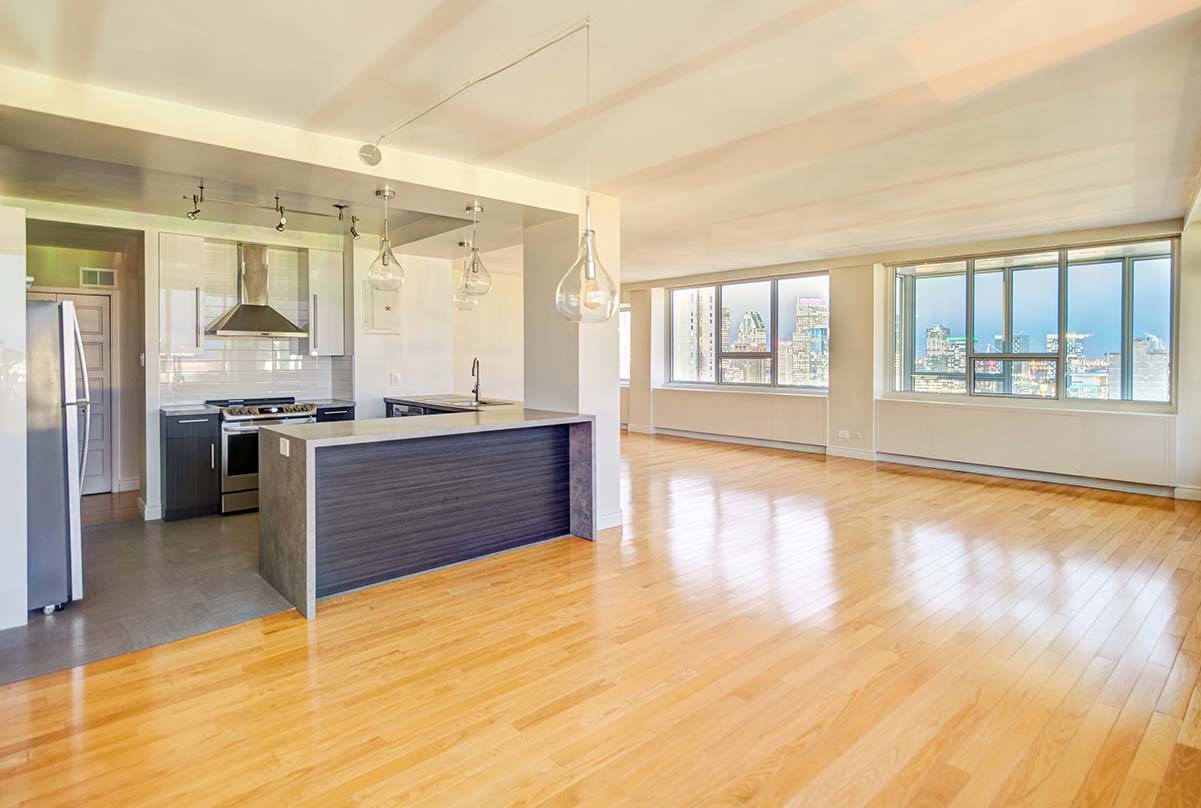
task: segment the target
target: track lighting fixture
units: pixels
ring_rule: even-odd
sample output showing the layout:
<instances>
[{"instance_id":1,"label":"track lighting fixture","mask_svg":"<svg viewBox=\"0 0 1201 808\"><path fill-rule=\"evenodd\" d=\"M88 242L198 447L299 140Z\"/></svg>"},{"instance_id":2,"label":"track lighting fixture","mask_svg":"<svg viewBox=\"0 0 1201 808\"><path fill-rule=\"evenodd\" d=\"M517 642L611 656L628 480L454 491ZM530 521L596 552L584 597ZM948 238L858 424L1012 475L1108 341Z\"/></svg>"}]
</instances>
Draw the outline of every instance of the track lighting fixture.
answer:
<instances>
[{"instance_id":1,"label":"track lighting fixture","mask_svg":"<svg viewBox=\"0 0 1201 808\"><path fill-rule=\"evenodd\" d=\"M287 221L284 207L280 203L278 194L275 196L276 208L279 218L275 229L280 232L284 232Z\"/></svg>"},{"instance_id":2,"label":"track lighting fixture","mask_svg":"<svg viewBox=\"0 0 1201 808\"><path fill-rule=\"evenodd\" d=\"M384 204L383 229L379 251L368 272L368 282L374 290L387 292L397 291L403 286L405 279L404 270L392 251L388 230L388 203L395 195L395 191L387 186L376 189L376 196L382 199Z\"/></svg>"},{"instance_id":3,"label":"track lighting fixture","mask_svg":"<svg viewBox=\"0 0 1201 808\"><path fill-rule=\"evenodd\" d=\"M192 194L192 199L193 209L185 214L189 220L196 220L201 212L200 205L204 200L204 186L201 182L198 187L199 194Z\"/></svg>"},{"instance_id":4,"label":"track lighting fixture","mask_svg":"<svg viewBox=\"0 0 1201 808\"><path fill-rule=\"evenodd\" d=\"M349 227L349 233L354 240L357 240L361 237L357 230L357 226L358 216L351 215L351 223ZM338 209L337 217L339 221L344 221L344 214L349 205L345 204L337 203L333 206Z\"/></svg>"}]
</instances>

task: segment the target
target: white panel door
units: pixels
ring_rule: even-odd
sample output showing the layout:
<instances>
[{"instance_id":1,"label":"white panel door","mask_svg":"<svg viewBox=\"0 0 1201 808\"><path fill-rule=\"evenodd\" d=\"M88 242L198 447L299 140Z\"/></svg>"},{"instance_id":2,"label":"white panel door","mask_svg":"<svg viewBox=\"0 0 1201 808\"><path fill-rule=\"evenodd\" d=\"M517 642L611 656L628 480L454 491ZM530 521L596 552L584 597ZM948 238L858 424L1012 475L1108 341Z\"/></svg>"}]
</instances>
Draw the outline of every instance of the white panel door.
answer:
<instances>
[{"instance_id":1,"label":"white panel door","mask_svg":"<svg viewBox=\"0 0 1201 808\"><path fill-rule=\"evenodd\" d=\"M80 492L85 495L112 492L112 453L114 445L112 432L111 363L111 333L110 298L106 295L77 295L59 294L57 300L74 302L81 331L92 402L88 409L91 427L90 439L87 448L86 475ZM84 433L82 419L79 432L81 442Z\"/></svg>"}]
</instances>

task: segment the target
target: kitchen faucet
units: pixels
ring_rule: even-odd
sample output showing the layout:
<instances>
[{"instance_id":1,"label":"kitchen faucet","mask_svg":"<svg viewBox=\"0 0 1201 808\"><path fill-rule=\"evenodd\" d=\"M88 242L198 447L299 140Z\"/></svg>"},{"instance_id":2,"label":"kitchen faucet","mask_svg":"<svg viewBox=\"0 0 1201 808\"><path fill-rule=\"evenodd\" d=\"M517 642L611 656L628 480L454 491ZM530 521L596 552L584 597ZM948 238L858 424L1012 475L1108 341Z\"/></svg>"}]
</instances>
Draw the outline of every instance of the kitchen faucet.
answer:
<instances>
[{"instance_id":1,"label":"kitchen faucet","mask_svg":"<svg viewBox=\"0 0 1201 808\"><path fill-rule=\"evenodd\" d=\"M475 381L472 392L474 401L478 404L480 401L480 365L478 357L474 357L472 362L471 373Z\"/></svg>"}]
</instances>

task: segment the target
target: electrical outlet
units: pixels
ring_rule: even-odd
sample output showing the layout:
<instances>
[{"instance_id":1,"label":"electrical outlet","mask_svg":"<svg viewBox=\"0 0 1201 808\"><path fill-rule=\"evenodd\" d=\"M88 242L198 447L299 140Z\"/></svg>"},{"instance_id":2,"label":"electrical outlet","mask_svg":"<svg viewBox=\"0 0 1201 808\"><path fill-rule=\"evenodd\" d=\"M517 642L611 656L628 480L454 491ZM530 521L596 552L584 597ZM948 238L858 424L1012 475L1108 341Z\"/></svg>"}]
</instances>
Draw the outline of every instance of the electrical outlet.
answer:
<instances>
[{"instance_id":1,"label":"electrical outlet","mask_svg":"<svg viewBox=\"0 0 1201 808\"><path fill-rule=\"evenodd\" d=\"M398 371L393 371L390 375L390 386L399 386L401 383L401 373Z\"/></svg>"},{"instance_id":2,"label":"electrical outlet","mask_svg":"<svg viewBox=\"0 0 1201 808\"><path fill-rule=\"evenodd\" d=\"M290 457L290 440L281 437L279 440L279 454L285 457Z\"/></svg>"},{"instance_id":3,"label":"electrical outlet","mask_svg":"<svg viewBox=\"0 0 1201 808\"><path fill-rule=\"evenodd\" d=\"M850 436L853 439L861 439L862 437L862 433L856 432L852 432Z\"/></svg>"},{"instance_id":4,"label":"electrical outlet","mask_svg":"<svg viewBox=\"0 0 1201 808\"><path fill-rule=\"evenodd\" d=\"M850 438L851 436L850 432L845 429L840 429L837 434L839 438Z\"/></svg>"}]
</instances>

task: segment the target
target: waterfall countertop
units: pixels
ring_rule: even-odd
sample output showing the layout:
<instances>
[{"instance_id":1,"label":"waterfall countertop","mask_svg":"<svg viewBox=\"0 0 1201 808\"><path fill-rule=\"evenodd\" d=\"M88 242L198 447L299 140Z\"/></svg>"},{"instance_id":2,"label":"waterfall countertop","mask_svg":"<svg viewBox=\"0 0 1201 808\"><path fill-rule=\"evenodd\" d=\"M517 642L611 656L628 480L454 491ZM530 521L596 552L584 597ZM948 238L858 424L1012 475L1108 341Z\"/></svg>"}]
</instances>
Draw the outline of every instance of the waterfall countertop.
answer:
<instances>
[{"instance_id":1,"label":"waterfall countertop","mask_svg":"<svg viewBox=\"0 0 1201 808\"><path fill-rule=\"evenodd\" d=\"M519 404L506 404L470 411L379 419L262 426L259 430L259 573L308 618L315 617L319 599L391 581L414 574L551 539L570 537L596 539L594 419L592 415L531 409Z\"/></svg>"},{"instance_id":2,"label":"waterfall countertop","mask_svg":"<svg viewBox=\"0 0 1201 808\"><path fill-rule=\"evenodd\" d=\"M330 446L444 436L460 434L588 422L595 420L592 415L525 408L518 404L467 412L443 413L424 416L285 425L263 426L259 432L268 432L314 447Z\"/></svg>"}]
</instances>

